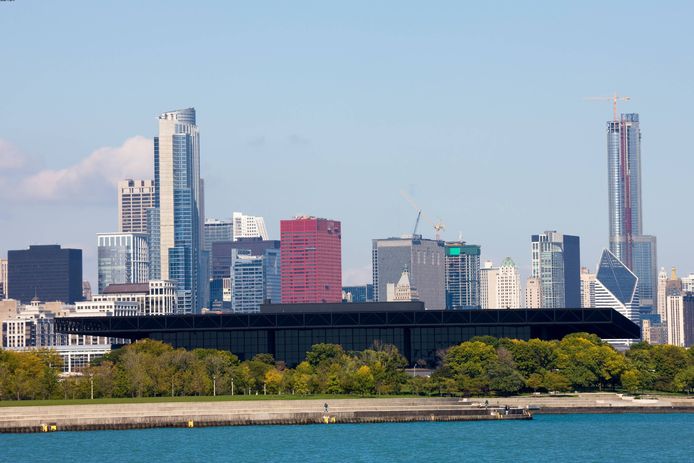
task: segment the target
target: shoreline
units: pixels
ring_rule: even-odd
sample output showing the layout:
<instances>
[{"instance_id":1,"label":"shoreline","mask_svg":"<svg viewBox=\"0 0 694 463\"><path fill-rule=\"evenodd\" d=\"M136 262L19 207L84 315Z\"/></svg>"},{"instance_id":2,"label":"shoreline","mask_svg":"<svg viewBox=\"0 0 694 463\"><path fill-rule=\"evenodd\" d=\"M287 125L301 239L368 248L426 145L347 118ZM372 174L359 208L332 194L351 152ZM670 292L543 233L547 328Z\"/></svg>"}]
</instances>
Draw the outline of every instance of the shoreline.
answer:
<instances>
[{"instance_id":1,"label":"shoreline","mask_svg":"<svg viewBox=\"0 0 694 463\"><path fill-rule=\"evenodd\" d=\"M615 393L586 393L571 397L533 396L464 399L454 398L363 398L223 401L135 403L103 404L0 407L0 433L20 433L62 431L136 429L163 427L189 427L265 425L320 424L444 421L527 420L534 414L610 414L641 413L645 414L694 413L694 399L656 396L649 399L639 399ZM328 412L323 408L327 402Z\"/></svg>"}]
</instances>

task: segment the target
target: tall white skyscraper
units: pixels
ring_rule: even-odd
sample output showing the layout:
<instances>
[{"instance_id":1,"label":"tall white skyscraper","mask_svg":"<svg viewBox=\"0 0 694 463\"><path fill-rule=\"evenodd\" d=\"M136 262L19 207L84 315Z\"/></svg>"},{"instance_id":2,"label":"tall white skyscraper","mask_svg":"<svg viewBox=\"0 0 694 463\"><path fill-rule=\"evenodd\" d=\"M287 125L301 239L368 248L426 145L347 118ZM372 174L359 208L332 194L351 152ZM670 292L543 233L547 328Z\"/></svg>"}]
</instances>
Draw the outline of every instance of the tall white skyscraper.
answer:
<instances>
[{"instance_id":1,"label":"tall white skyscraper","mask_svg":"<svg viewBox=\"0 0 694 463\"><path fill-rule=\"evenodd\" d=\"M520 274L515 264L511 258L507 257L502 263L497 272L497 302L499 308L521 308L521 289Z\"/></svg>"},{"instance_id":2,"label":"tall white skyscraper","mask_svg":"<svg viewBox=\"0 0 694 463\"><path fill-rule=\"evenodd\" d=\"M264 240L269 240L268 234L263 217L246 215L240 212L234 212L232 216L233 228L233 240L236 241L241 238L261 238Z\"/></svg>"},{"instance_id":3,"label":"tall white skyscraper","mask_svg":"<svg viewBox=\"0 0 694 463\"><path fill-rule=\"evenodd\" d=\"M486 260L480 270L480 305L482 309L494 309L499 308L498 293L497 284L498 286L498 277L499 269L493 266L492 261Z\"/></svg>"},{"instance_id":4,"label":"tall white skyscraper","mask_svg":"<svg viewBox=\"0 0 694 463\"><path fill-rule=\"evenodd\" d=\"M666 271L662 267L658 275L657 286L657 314L660 315L661 323L664 323L667 319L667 305L666 292L668 277Z\"/></svg>"},{"instance_id":5,"label":"tall white skyscraper","mask_svg":"<svg viewBox=\"0 0 694 463\"><path fill-rule=\"evenodd\" d=\"M8 290L8 260L0 258L0 299L7 298Z\"/></svg>"},{"instance_id":6,"label":"tall white skyscraper","mask_svg":"<svg viewBox=\"0 0 694 463\"><path fill-rule=\"evenodd\" d=\"M161 279L174 281L176 286L179 313L198 313L206 302L204 288L207 284L207 266L201 251L203 247L204 208L202 202L203 194L200 173L200 159L199 136L194 107L162 113L159 117L159 135L154 140L155 176L155 205L158 209L158 230L151 231L158 236L159 267Z\"/></svg>"},{"instance_id":7,"label":"tall white skyscraper","mask_svg":"<svg viewBox=\"0 0 694 463\"><path fill-rule=\"evenodd\" d=\"M118 183L118 231L125 233L147 233L147 210L154 207L155 191L153 180L138 180L126 179Z\"/></svg>"}]
</instances>

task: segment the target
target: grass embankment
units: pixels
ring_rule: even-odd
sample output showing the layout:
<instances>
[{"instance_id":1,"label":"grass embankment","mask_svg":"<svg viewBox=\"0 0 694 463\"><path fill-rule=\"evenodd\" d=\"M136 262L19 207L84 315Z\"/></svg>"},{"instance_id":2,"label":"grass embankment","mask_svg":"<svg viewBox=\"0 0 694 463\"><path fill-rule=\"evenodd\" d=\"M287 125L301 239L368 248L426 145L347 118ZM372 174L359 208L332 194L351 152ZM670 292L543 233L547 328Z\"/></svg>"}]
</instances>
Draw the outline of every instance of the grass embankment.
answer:
<instances>
[{"instance_id":1,"label":"grass embankment","mask_svg":"<svg viewBox=\"0 0 694 463\"><path fill-rule=\"evenodd\" d=\"M76 399L21 400L6 400L0 401L0 407L37 406L78 405L113 404L163 403L172 402L207 402L277 400L323 400L385 398L422 398L422 396L410 395L374 395L326 394L302 395L259 395L192 396L116 398Z\"/></svg>"}]
</instances>

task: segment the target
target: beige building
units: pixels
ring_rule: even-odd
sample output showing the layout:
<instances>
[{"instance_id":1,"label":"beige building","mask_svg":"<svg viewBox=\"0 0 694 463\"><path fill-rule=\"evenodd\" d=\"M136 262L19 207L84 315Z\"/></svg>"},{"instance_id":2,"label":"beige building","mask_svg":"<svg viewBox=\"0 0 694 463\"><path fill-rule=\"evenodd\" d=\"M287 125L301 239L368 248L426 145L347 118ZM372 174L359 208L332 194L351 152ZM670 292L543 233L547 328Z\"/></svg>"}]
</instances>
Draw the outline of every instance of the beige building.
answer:
<instances>
[{"instance_id":1,"label":"beige building","mask_svg":"<svg viewBox=\"0 0 694 463\"><path fill-rule=\"evenodd\" d=\"M666 323L667 311L666 289L667 283L667 274L664 268L661 269L658 275L657 284L657 313L660 317L662 323Z\"/></svg>"},{"instance_id":2,"label":"beige building","mask_svg":"<svg viewBox=\"0 0 694 463\"><path fill-rule=\"evenodd\" d=\"M391 283L387 283L387 302L407 302L417 299L416 291L411 287L408 270L404 270L397 284Z\"/></svg>"},{"instance_id":3,"label":"beige building","mask_svg":"<svg viewBox=\"0 0 694 463\"><path fill-rule=\"evenodd\" d=\"M119 231L123 233L146 233L148 229L147 226L147 210L154 207L155 188L153 180L138 180L126 179L118 183L118 223Z\"/></svg>"},{"instance_id":4,"label":"beige building","mask_svg":"<svg viewBox=\"0 0 694 463\"><path fill-rule=\"evenodd\" d=\"M529 277L526 282L525 297L525 304L526 308L541 308L542 303L542 299L541 284L540 279L535 277Z\"/></svg>"},{"instance_id":5,"label":"beige building","mask_svg":"<svg viewBox=\"0 0 694 463\"><path fill-rule=\"evenodd\" d=\"M8 292L8 259L4 259L0 258L0 300L7 298Z\"/></svg>"},{"instance_id":6,"label":"beige building","mask_svg":"<svg viewBox=\"0 0 694 463\"><path fill-rule=\"evenodd\" d=\"M667 333L667 343L672 345L681 346L685 346L685 335L684 330L685 326L684 321L684 298L681 294L676 296L667 296L666 300Z\"/></svg>"},{"instance_id":7,"label":"beige building","mask_svg":"<svg viewBox=\"0 0 694 463\"><path fill-rule=\"evenodd\" d=\"M589 271L590 270L582 266L580 275L581 291L581 308L591 308L595 307L595 296L596 278L596 274Z\"/></svg>"},{"instance_id":8,"label":"beige building","mask_svg":"<svg viewBox=\"0 0 694 463\"><path fill-rule=\"evenodd\" d=\"M498 282L499 268L493 267L492 261L488 260L484 262L483 266L480 270L480 305L482 309L494 309L499 308L498 293Z\"/></svg>"}]
</instances>

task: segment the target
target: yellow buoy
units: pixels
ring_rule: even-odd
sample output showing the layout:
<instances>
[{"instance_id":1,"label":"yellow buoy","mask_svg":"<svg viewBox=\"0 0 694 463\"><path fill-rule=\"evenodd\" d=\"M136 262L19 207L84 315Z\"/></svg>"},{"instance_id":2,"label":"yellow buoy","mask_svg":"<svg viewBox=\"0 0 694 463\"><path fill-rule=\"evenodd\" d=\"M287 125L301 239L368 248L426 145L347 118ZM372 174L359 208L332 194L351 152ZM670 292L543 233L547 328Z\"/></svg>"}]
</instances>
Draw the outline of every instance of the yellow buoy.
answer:
<instances>
[{"instance_id":1,"label":"yellow buoy","mask_svg":"<svg viewBox=\"0 0 694 463\"><path fill-rule=\"evenodd\" d=\"M193 420L189 420L187 423L187 427L189 428L193 428L194 426L194 422Z\"/></svg>"}]
</instances>

